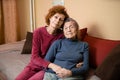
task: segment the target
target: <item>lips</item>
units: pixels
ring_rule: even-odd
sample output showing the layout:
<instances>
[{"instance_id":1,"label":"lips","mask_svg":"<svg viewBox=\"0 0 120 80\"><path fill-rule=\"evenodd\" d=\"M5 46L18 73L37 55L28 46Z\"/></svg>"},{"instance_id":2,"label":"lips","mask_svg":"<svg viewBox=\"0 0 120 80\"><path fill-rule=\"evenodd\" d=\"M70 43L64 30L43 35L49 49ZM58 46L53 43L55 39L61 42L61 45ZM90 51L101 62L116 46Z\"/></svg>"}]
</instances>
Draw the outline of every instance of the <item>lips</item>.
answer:
<instances>
[{"instance_id":1,"label":"lips","mask_svg":"<svg viewBox=\"0 0 120 80\"><path fill-rule=\"evenodd\" d=\"M68 33L66 34L73 34L70 32Z\"/></svg>"}]
</instances>

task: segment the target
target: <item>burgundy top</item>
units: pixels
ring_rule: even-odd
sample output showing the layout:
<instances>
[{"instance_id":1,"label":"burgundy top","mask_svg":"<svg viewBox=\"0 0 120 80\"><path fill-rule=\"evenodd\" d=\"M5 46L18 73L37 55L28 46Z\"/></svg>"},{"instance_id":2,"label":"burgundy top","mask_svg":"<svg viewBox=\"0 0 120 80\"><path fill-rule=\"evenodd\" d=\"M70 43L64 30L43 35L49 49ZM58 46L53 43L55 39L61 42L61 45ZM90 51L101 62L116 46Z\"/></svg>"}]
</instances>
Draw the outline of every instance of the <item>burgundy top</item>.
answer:
<instances>
[{"instance_id":1,"label":"burgundy top","mask_svg":"<svg viewBox=\"0 0 120 80\"><path fill-rule=\"evenodd\" d=\"M40 67L38 66L42 66L46 68L48 66L49 62L45 60L44 59L45 56L50 46L55 40L60 39L64 37L63 32L61 32L56 35L52 35L47 32L46 27L43 27L39 28L34 31L32 45L32 51L31 62L37 66Z\"/></svg>"}]
</instances>

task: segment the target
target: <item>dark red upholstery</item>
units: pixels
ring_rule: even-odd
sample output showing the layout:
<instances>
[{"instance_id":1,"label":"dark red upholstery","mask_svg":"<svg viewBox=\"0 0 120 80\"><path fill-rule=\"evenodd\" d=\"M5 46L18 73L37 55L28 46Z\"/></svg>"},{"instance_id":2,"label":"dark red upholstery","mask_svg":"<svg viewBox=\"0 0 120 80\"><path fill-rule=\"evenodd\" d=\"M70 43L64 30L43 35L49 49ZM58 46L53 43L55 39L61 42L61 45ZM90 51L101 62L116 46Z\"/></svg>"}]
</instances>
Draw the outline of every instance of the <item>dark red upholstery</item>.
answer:
<instances>
[{"instance_id":1,"label":"dark red upholstery","mask_svg":"<svg viewBox=\"0 0 120 80\"><path fill-rule=\"evenodd\" d=\"M101 64L108 54L116 45L120 44L120 40L118 41L112 40L108 40L94 37L87 35L86 36L84 39L84 41L88 42L90 47L90 66L97 68L95 67L97 67Z\"/></svg>"}]
</instances>

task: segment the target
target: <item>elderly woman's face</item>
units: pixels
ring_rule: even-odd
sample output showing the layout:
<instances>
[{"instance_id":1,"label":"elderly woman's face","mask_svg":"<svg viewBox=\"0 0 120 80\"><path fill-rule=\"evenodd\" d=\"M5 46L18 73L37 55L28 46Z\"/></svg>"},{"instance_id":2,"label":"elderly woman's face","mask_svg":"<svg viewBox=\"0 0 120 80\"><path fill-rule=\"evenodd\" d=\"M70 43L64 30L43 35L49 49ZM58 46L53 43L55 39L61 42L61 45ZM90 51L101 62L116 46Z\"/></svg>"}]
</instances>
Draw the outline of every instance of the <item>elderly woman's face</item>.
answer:
<instances>
[{"instance_id":1,"label":"elderly woman's face","mask_svg":"<svg viewBox=\"0 0 120 80\"><path fill-rule=\"evenodd\" d=\"M77 31L77 27L76 27L74 22L72 21L68 21L70 22L65 22L63 29L65 37L68 38L72 39L76 39L78 29Z\"/></svg>"}]
</instances>

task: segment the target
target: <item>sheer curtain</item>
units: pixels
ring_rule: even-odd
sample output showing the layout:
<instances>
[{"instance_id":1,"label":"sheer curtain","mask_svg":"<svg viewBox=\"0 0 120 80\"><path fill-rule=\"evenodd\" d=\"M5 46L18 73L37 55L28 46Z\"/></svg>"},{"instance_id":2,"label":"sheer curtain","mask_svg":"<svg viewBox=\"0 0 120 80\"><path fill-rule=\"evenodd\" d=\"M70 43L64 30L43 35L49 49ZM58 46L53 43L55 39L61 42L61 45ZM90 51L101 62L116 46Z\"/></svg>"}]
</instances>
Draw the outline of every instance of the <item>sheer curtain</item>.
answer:
<instances>
[{"instance_id":1,"label":"sheer curtain","mask_svg":"<svg viewBox=\"0 0 120 80\"><path fill-rule=\"evenodd\" d=\"M20 39L19 38L18 36L19 36L18 22L17 15L16 4L16 0L0 0L0 44L14 42Z\"/></svg>"}]
</instances>

